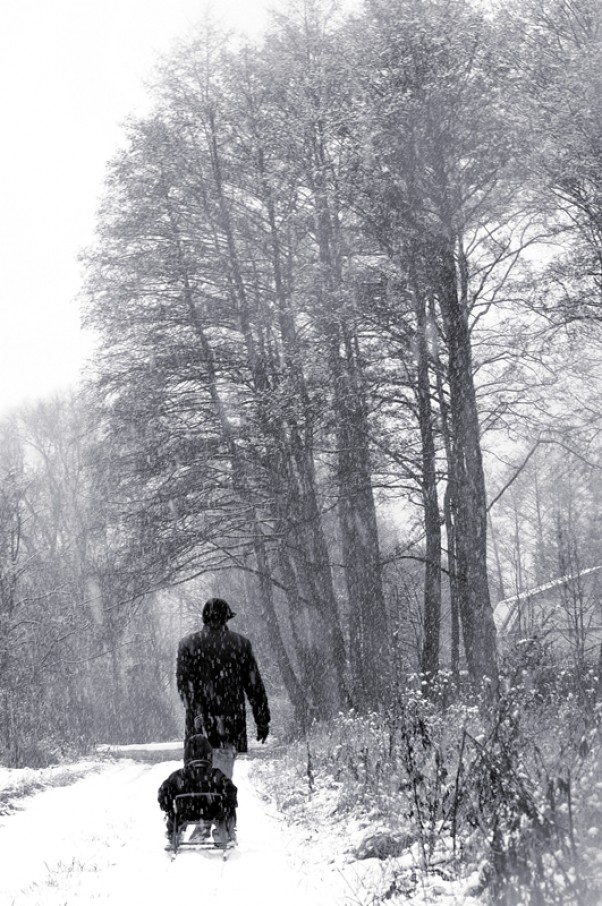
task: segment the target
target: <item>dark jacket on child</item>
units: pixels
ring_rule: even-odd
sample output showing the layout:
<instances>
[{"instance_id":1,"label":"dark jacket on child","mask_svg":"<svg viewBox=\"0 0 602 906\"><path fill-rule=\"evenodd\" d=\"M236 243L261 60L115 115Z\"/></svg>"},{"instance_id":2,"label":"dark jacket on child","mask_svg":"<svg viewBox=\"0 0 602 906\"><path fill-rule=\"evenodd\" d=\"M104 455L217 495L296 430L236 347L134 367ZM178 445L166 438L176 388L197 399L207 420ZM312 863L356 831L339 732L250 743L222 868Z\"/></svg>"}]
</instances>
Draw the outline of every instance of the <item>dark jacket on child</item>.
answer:
<instances>
[{"instance_id":1,"label":"dark jacket on child","mask_svg":"<svg viewBox=\"0 0 602 906\"><path fill-rule=\"evenodd\" d=\"M174 802L177 795L189 793L200 793L221 794L221 798L216 795L213 802L209 799L203 818L210 820L221 818L228 820L234 819L237 806L237 788L233 783L221 770L212 767L211 761L212 755L211 746L202 735L191 736L186 742L184 767L174 771L161 785L158 792L158 801L161 809L166 813L170 825L175 817Z\"/></svg>"}]
</instances>

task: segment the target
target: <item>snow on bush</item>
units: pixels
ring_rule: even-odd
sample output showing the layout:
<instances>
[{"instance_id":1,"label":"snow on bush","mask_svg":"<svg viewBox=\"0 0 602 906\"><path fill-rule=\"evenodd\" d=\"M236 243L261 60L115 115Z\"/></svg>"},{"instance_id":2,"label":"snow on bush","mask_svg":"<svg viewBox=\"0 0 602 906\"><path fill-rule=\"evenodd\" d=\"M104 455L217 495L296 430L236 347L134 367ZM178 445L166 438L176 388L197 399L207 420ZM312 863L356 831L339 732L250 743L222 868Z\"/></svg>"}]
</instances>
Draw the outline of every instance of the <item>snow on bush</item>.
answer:
<instances>
[{"instance_id":1,"label":"snow on bush","mask_svg":"<svg viewBox=\"0 0 602 906\"><path fill-rule=\"evenodd\" d=\"M596 906L602 896L602 860L599 855L602 823L602 709L596 702L594 686L575 688L561 675L534 696L532 684L508 675L496 705L475 699L448 701L448 696L429 698L419 690L401 693L386 714L342 715L332 723L314 726L305 738L284 749L277 762L257 766L258 775L290 822L326 828L347 859L381 864L380 877L372 872L373 905L396 896L415 896L428 883L431 889L455 889L461 903L477 896L479 903L501 906Z\"/></svg>"}]
</instances>

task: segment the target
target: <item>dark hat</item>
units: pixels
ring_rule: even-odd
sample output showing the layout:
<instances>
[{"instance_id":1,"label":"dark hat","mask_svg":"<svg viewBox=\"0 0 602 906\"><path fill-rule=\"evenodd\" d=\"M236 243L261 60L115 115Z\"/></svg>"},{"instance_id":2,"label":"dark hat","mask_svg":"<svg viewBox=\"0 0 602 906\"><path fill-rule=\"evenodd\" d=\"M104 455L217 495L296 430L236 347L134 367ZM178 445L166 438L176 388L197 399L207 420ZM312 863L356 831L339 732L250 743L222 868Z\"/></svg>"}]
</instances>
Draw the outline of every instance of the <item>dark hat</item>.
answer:
<instances>
[{"instance_id":1,"label":"dark hat","mask_svg":"<svg viewBox=\"0 0 602 906\"><path fill-rule=\"evenodd\" d=\"M201 734L197 734L187 738L184 747L184 763L188 764L195 761L204 761L211 762L213 750L207 738Z\"/></svg>"},{"instance_id":2,"label":"dark hat","mask_svg":"<svg viewBox=\"0 0 602 906\"><path fill-rule=\"evenodd\" d=\"M220 598L211 598L205 603L202 614L203 623L209 623L215 625L225 625L225 623L236 615L232 610L227 602Z\"/></svg>"}]
</instances>

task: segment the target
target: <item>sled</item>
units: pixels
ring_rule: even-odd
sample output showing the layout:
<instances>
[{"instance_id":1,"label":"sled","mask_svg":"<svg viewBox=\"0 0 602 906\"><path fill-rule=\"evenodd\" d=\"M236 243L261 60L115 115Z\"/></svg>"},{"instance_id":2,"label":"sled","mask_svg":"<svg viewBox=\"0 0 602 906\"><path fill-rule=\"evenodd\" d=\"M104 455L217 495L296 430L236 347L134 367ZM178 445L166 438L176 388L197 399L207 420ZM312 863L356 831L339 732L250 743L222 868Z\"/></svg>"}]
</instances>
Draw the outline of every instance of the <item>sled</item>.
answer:
<instances>
[{"instance_id":1,"label":"sled","mask_svg":"<svg viewBox=\"0 0 602 906\"><path fill-rule=\"evenodd\" d=\"M236 845L234 841L226 839L222 844L213 840L210 832L208 836L195 836L195 830L202 831L203 827L223 820L223 802L221 793L206 792L197 792L177 795L173 802L174 818L170 848L174 859L180 849L185 848L201 850L220 851L225 861L230 851ZM186 833L191 826L193 829L190 834Z\"/></svg>"}]
</instances>

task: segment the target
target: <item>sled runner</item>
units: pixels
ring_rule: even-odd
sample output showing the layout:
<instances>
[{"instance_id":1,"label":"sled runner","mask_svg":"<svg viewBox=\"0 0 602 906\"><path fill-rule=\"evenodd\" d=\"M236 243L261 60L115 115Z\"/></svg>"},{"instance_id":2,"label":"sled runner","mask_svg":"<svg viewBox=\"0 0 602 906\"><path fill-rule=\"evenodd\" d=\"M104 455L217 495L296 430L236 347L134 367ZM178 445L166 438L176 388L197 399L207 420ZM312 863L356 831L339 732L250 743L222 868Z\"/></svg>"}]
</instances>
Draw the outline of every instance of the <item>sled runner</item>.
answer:
<instances>
[{"instance_id":1,"label":"sled runner","mask_svg":"<svg viewBox=\"0 0 602 906\"><path fill-rule=\"evenodd\" d=\"M174 816L171 839L171 850L174 857L182 847L199 849L220 850L225 861L229 852L236 844L229 821L225 816L223 797L220 793L208 792L194 792L177 795L174 799L173 808ZM187 835L186 831L191 825L195 827L191 834ZM212 839L211 830L212 823L214 827L214 834Z\"/></svg>"}]
</instances>

